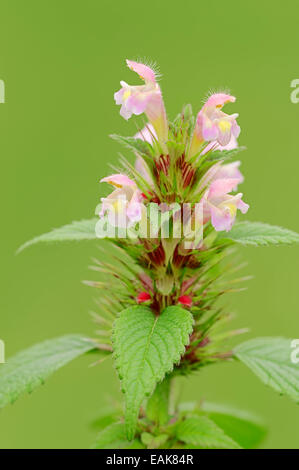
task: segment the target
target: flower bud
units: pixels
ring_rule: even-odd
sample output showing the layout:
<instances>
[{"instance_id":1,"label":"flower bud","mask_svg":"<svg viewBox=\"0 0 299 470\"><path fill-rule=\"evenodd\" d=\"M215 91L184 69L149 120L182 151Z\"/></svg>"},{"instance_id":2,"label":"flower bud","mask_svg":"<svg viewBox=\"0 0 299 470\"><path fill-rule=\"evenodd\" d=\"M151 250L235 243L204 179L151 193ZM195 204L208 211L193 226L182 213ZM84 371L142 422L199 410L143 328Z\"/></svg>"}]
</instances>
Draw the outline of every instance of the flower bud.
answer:
<instances>
[{"instance_id":1,"label":"flower bud","mask_svg":"<svg viewBox=\"0 0 299 470\"><path fill-rule=\"evenodd\" d=\"M178 302L184 306L185 306L190 308L192 305L192 300L190 296L186 295L183 295L178 298Z\"/></svg>"},{"instance_id":2,"label":"flower bud","mask_svg":"<svg viewBox=\"0 0 299 470\"><path fill-rule=\"evenodd\" d=\"M140 292L137 297L137 302L138 304L146 302L150 300L151 298L150 294L146 293L148 292L142 291L144 292Z\"/></svg>"}]
</instances>

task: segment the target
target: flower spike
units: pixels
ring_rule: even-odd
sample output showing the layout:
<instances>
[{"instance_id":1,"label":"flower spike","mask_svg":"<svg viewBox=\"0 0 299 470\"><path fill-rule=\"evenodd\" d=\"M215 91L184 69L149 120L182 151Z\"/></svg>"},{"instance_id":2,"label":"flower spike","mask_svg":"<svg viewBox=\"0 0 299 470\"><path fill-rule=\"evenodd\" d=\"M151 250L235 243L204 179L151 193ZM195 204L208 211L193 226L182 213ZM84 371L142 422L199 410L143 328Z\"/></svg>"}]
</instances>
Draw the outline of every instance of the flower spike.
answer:
<instances>
[{"instance_id":1,"label":"flower spike","mask_svg":"<svg viewBox=\"0 0 299 470\"><path fill-rule=\"evenodd\" d=\"M20 249L39 241L105 239L109 241L90 267L100 277L83 283L98 289L97 312L91 314L98 326L95 339L80 335L69 335L44 342L12 358L9 368L0 370L0 406L8 404L21 393L39 384L52 372L76 357L90 351L101 354L94 365L103 361L108 354L113 355L125 400L123 417L118 403L107 419L101 419L101 430L96 439L93 449L165 449L168 454L173 449L189 449L220 448L227 449L256 448L266 432L258 420L216 406L210 407L201 401L197 404L180 404L173 394L172 380L179 376L185 377L209 365L237 359L247 365L264 381L282 394L288 394L299 403L299 376L295 368L296 356L290 350L299 341L280 338L256 338L239 345L231 344L231 339L248 329L227 329L227 321L233 317L222 299L225 294L244 290L237 285L251 277L234 275L244 264L233 265L236 245L275 245L299 242L299 233L262 223L240 222L233 227L238 209L244 214L250 208L242 199L242 193L235 193L243 179L239 161L231 160L239 150L237 139L240 129L236 122L237 114L228 115L221 111L225 103L234 102L235 98L225 93L212 94L195 118L188 103L169 125L169 129L156 71L142 63L127 60L127 64L145 83L140 86L131 86L124 82L115 96L116 103L121 105L120 113L126 119L144 112L150 121L134 136L111 136L133 152L134 164L121 155L120 162L122 170L100 180L112 186L110 195L101 199L95 210L100 219L81 220L54 230L25 243ZM189 463L175 454L169 463Z\"/></svg>"}]
</instances>

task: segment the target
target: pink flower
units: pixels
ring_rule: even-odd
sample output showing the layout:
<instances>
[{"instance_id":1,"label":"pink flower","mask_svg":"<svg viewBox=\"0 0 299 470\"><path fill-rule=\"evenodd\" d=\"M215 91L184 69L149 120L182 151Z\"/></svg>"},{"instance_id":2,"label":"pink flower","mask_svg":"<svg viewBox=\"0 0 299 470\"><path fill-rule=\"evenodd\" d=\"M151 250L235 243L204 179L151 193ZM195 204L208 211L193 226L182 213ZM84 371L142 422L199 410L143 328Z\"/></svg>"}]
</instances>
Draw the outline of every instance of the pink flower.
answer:
<instances>
[{"instance_id":1,"label":"pink flower","mask_svg":"<svg viewBox=\"0 0 299 470\"><path fill-rule=\"evenodd\" d=\"M119 174L114 174L104 178L99 182L106 182L118 188L112 192L107 198L101 198L102 205L99 215L101 217L108 213L108 221L112 226L126 228L130 227L141 220L142 214L144 207L142 203L143 198L141 192L137 187L134 181L131 180L127 175Z\"/></svg>"},{"instance_id":2,"label":"pink flower","mask_svg":"<svg viewBox=\"0 0 299 470\"><path fill-rule=\"evenodd\" d=\"M236 121L238 114L229 115L225 114L222 110L223 105L229 102L235 102L236 98L230 95L223 93L217 93L212 95L211 95L197 115L197 119L189 153L189 157L191 157L198 153L202 144L206 141L217 142L219 145L224 146L228 145L233 137L237 139L240 133L240 128Z\"/></svg>"},{"instance_id":3,"label":"pink flower","mask_svg":"<svg viewBox=\"0 0 299 470\"><path fill-rule=\"evenodd\" d=\"M186 295L183 295L178 298L178 302L184 306L185 306L190 308L192 305L192 300L190 296Z\"/></svg>"},{"instance_id":4,"label":"pink flower","mask_svg":"<svg viewBox=\"0 0 299 470\"><path fill-rule=\"evenodd\" d=\"M238 185L244 182L244 178L242 174L239 169L241 162L237 161L227 164L222 164L222 162L219 162L209 169L202 180L200 185L199 190L203 189L203 187L219 179L232 179L236 180L236 186L232 189L236 190Z\"/></svg>"},{"instance_id":5,"label":"pink flower","mask_svg":"<svg viewBox=\"0 0 299 470\"><path fill-rule=\"evenodd\" d=\"M232 191L236 191L239 184L243 182L244 178L239 169L240 161L236 161L228 164L217 163L207 172L202 181L199 190L201 190L208 185L208 189L205 193L202 199L203 209L203 223L207 222L211 219L212 224L217 231L227 230L228 231L231 229L236 217L237 209L240 209L242 213L246 213L250 206L242 201L242 192L236 195L228 194Z\"/></svg>"},{"instance_id":6,"label":"pink flower","mask_svg":"<svg viewBox=\"0 0 299 470\"><path fill-rule=\"evenodd\" d=\"M155 130L159 140L163 144L168 140L168 125L161 90L156 80L156 74L151 68L141 63L127 60L127 64L131 70L135 71L144 81L146 85L132 86L123 81L120 82L122 87L119 91L114 94L116 104L121 105L120 115L126 119L129 119L133 114L138 115L145 113Z\"/></svg>"},{"instance_id":7,"label":"pink flower","mask_svg":"<svg viewBox=\"0 0 299 470\"><path fill-rule=\"evenodd\" d=\"M119 188L121 188L125 186L136 186L135 182L130 179L127 175L123 174L114 174L107 177L101 179L100 182L107 182L107 183Z\"/></svg>"},{"instance_id":8,"label":"pink flower","mask_svg":"<svg viewBox=\"0 0 299 470\"><path fill-rule=\"evenodd\" d=\"M148 293L144 291L144 292L139 293L137 297L137 302L138 304L149 301L151 298L150 294L148 294Z\"/></svg>"},{"instance_id":9,"label":"pink flower","mask_svg":"<svg viewBox=\"0 0 299 470\"><path fill-rule=\"evenodd\" d=\"M223 179L233 179L238 180L236 186L232 189L236 190L238 185L244 182L244 177L241 172L240 173L239 167L241 163L240 161L236 161L228 164L222 164L218 169L214 175L212 180Z\"/></svg>"},{"instance_id":10,"label":"pink flower","mask_svg":"<svg viewBox=\"0 0 299 470\"><path fill-rule=\"evenodd\" d=\"M242 199L243 194L241 193L234 195L229 194L239 183L239 178L223 178L214 180L205 194L203 198L204 223L208 221L211 217L211 222L216 231L230 231L235 221L237 210L238 208L244 214L248 211L249 205L243 202Z\"/></svg>"}]
</instances>

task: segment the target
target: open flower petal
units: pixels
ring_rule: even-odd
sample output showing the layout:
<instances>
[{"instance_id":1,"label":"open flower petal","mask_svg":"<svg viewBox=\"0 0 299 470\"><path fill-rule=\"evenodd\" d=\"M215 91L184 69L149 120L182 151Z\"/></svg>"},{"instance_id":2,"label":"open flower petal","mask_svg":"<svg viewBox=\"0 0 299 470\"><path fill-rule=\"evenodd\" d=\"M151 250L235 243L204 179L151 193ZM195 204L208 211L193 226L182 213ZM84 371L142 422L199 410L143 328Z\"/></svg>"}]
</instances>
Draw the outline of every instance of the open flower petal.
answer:
<instances>
[{"instance_id":1,"label":"open flower petal","mask_svg":"<svg viewBox=\"0 0 299 470\"><path fill-rule=\"evenodd\" d=\"M223 93L218 93L210 96L198 114L189 152L189 157L191 158L199 152L201 147L205 141L216 143L223 147L229 145L233 138L236 139L240 133L240 128L236 121L238 114L228 115L221 110L224 104L230 102L235 102L236 98L233 96ZM206 148L204 153L207 151Z\"/></svg>"},{"instance_id":2,"label":"open flower petal","mask_svg":"<svg viewBox=\"0 0 299 470\"><path fill-rule=\"evenodd\" d=\"M100 180L100 182L106 182L116 187L121 188L124 186L136 186L136 183L127 176L128 175L122 174L112 174L112 175L105 177Z\"/></svg>"},{"instance_id":3,"label":"open flower petal","mask_svg":"<svg viewBox=\"0 0 299 470\"><path fill-rule=\"evenodd\" d=\"M138 115L145 113L154 128L163 149L168 138L168 125L166 113L160 87L156 81L156 76L154 71L149 67L144 64L127 60L128 66L133 70L138 73L141 78L145 81L145 85L131 86L122 80L121 84L122 88L114 94L115 103L121 106L120 114L126 119L128 119L133 115L131 114Z\"/></svg>"},{"instance_id":4,"label":"open flower petal","mask_svg":"<svg viewBox=\"0 0 299 470\"><path fill-rule=\"evenodd\" d=\"M125 60L129 68L137 73L140 77L140 78L146 82L156 82L156 75L154 71L148 66L144 64L129 60Z\"/></svg>"},{"instance_id":5,"label":"open flower petal","mask_svg":"<svg viewBox=\"0 0 299 470\"><path fill-rule=\"evenodd\" d=\"M99 216L104 217L107 213L109 222L113 226L127 228L131 226L142 219L143 201L142 192L140 191L135 182L126 175L120 174L114 174L104 178L100 182L106 182L115 186L117 189L112 192L108 197L101 199L102 204Z\"/></svg>"}]
</instances>

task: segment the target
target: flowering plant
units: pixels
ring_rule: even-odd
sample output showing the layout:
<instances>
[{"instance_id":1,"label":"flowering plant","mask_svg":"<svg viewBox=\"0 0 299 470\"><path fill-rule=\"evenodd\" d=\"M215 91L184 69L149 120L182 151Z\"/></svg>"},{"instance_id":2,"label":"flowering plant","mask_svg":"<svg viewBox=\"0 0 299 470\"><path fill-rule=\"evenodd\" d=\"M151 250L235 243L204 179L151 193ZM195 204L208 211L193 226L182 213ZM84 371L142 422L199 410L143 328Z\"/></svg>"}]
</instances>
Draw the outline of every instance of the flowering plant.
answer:
<instances>
[{"instance_id":1,"label":"flowering plant","mask_svg":"<svg viewBox=\"0 0 299 470\"><path fill-rule=\"evenodd\" d=\"M250 448L258 445L265 432L259 420L250 414L208 403L196 404L179 403L173 391L175 377L182 375L186 376L214 363L240 361L247 365L264 383L299 402L299 370L291 359L291 340L280 338L256 338L232 347L231 340L245 330L229 330L227 326L230 316L221 300L224 294L238 290L235 285L247 278L235 279L234 274L238 268L233 261L236 245L258 246L290 244L299 241L299 235L289 230L265 224L237 220L238 214L245 214L250 208L237 188L243 181L239 161L232 160L242 150L237 141L241 130L237 122L238 114L227 115L223 110L226 103L235 103L235 97L225 93L215 93L208 98L194 119L190 104L171 122L167 118L157 72L147 65L128 60L127 64L145 83L134 87L122 81L121 88L114 96L122 117L128 119L133 115L145 114L147 122L134 137L111 136L134 153L134 163L121 156L122 169L100 180L112 186L114 190L97 205L95 218L72 223L29 241L20 249L37 242L104 238L111 246L113 263L95 259L93 268L103 275L102 279L86 282L100 291L99 308L94 320L101 326L96 340L77 335L69 335L39 344L11 359L0 371L0 407L13 401L23 392L34 388L53 372L78 356L92 350L97 352L101 360L113 354L125 401L124 416L117 410L104 419L94 448Z\"/></svg>"}]
</instances>

